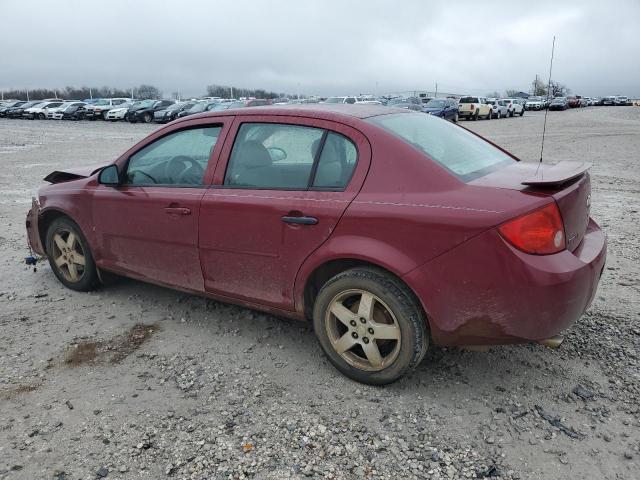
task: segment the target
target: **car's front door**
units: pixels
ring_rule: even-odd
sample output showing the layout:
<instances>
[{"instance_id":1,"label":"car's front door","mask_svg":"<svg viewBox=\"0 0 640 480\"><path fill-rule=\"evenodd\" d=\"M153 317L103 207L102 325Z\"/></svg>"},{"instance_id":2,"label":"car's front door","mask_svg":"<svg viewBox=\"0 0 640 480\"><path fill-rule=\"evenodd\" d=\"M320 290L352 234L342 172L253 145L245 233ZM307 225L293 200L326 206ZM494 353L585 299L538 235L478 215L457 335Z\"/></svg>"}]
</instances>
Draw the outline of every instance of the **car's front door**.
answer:
<instances>
[{"instance_id":1,"label":"car's front door","mask_svg":"<svg viewBox=\"0 0 640 480\"><path fill-rule=\"evenodd\" d=\"M293 310L293 290L296 275L303 261L330 236L344 211L357 193L366 174L371 156L369 144L364 135L353 128L327 121L292 117L237 117L228 138L235 140L226 144L217 167L212 188L206 192L201 202L199 244L206 291L211 293L264 305Z\"/></svg>"},{"instance_id":2,"label":"car's front door","mask_svg":"<svg viewBox=\"0 0 640 480\"><path fill-rule=\"evenodd\" d=\"M121 163L121 185L114 187L98 185L93 194L93 223L97 240L96 259L100 267L120 272L159 283L203 292L204 287L197 246L200 201L212 177L219 148L226 132L223 123L202 124L171 131L155 139L136 151Z\"/></svg>"}]
</instances>

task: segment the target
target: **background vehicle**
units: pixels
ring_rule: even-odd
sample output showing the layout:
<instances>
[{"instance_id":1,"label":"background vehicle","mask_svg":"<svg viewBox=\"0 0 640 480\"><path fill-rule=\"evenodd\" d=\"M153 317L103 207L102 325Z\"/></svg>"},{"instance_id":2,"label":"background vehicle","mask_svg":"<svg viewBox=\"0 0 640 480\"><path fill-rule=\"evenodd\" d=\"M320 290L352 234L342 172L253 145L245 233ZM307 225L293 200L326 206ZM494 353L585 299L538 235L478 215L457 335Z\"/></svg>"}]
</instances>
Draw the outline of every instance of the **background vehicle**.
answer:
<instances>
[{"instance_id":1,"label":"background vehicle","mask_svg":"<svg viewBox=\"0 0 640 480\"><path fill-rule=\"evenodd\" d=\"M25 102L18 100L19 101L5 103L0 109L0 117L10 117L12 111L20 109L20 118L22 118L22 111L24 106L28 104L29 107L34 104L30 102Z\"/></svg>"},{"instance_id":2,"label":"background vehicle","mask_svg":"<svg viewBox=\"0 0 640 480\"><path fill-rule=\"evenodd\" d=\"M490 119L492 118L492 107L486 103L487 99L485 97L466 96L461 98L460 98L458 107L459 111L459 117L467 119L476 120L479 118Z\"/></svg>"},{"instance_id":3,"label":"background vehicle","mask_svg":"<svg viewBox=\"0 0 640 480\"><path fill-rule=\"evenodd\" d=\"M57 107L46 109L46 115L47 119L55 119L60 120L63 116L61 112L65 111L67 109L72 106L83 107L87 103L79 101L65 101L63 104Z\"/></svg>"},{"instance_id":4,"label":"background vehicle","mask_svg":"<svg viewBox=\"0 0 640 480\"><path fill-rule=\"evenodd\" d=\"M27 103L26 101L8 101L3 104L0 108L0 117L5 117L8 109L19 107Z\"/></svg>"},{"instance_id":5,"label":"background vehicle","mask_svg":"<svg viewBox=\"0 0 640 480\"><path fill-rule=\"evenodd\" d=\"M524 112L524 105L516 99L509 98L505 98L500 100L505 103L508 108L508 116L513 117L514 115L523 116Z\"/></svg>"},{"instance_id":6,"label":"background vehicle","mask_svg":"<svg viewBox=\"0 0 640 480\"><path fill-rule=\"evenodd\" d=\"M416 111L422 111L423 105L419 97L409 97L407 98L395 98L388 101L387 106L398 108L403 108Z\"/></svg>"},{"instance_id":7,"label":"background vehicle","mask_svg":"<svg viewBox=\"0 0 640 480\"><path fill-rule=\"evenodd\" d=\"M271 100L265 99L249 99L247 100L242 100L230 102L227 109L232 109L252 107L271 105Z\"/></svg>"},{"instance_id":8,"label":"background vehicle","mask_svg":"<svg viewBox=\"0 0 640 480\"><path fill-rule=\"evenodd\" d=\"M132 100L128 98L103 98L96 101L86 107L85 118L91 120L102 119L106 120L108 111L119 106L122 106L129 103Z\"/></svg>"},{"instance_id":9,"label":"background vehicle","mask_svg":"<svg viewBox=\"0 0 640 480\"><path fill-rule=\"evenodd\" d=\"M82 102L70 102L66 103L50 112L51 116L48 116L48 118L59 120L83 120L85 112L85 107L86 103Z\"/></svg>"},{"instance_id":10,"label":"background vehicle","mask_svg":"<svg viewBox=\"0 0 640 480\"><path fill-rule=\"evenodd\" d=\"M581 106L580 99L575 96L567 96L566 99L568 108L578 108Z\"/></svg>"},{"instance_id":11,"label":"background vehicle","mask_svg":"<svg viewBox=\"0 0 640 480\"><path fill-rule=\"evenodd\" d=\"M458 106L456 101L451 99L433 99L424 105L423 112L457 123L458 119Z\"/></svg>"},{"instance_id":12,"label":"background vehicle","mask_svg":"<svg viewBox=\"0 0 640 480\"><path fill-rule=\"evenodd\" d=\"M615 99L614 104L618 106L623 106L630 105L630 103L628 97L624 96L616 96Z\"/></svg>"},{"instance_id":13,"label":"background vehicle","mask_svg":"<svg viewBox=\"0 0 640 480\"><path fill-rule=\"evenodd\" d=\"M36 118L42 120L46 119L46 110L53 108L58 107L63 104L63 100L58 100L56 101L45 101L24 110L23 115L22 113L23 118L36 119Z\"/></svg>"},{"instance_id":14,"label":"background vehicle","mask_svg":"<svg viewBox=\"0 0 640 480\"><path fill-rule=\"evenodd\" d=\"M25 109L30 108L39 104L43 102L40 101L32 101L28 102L16 102L13 106L9 107L5 107L3 115L8 118L23 118L23 114Z\"/></svg>"},{"instance_id":15,"label":"background vehicle","mask_svg":"<svg viewBox=\"0 0 640 480\"><path fill-rule=\"evenodd\" d=\"M280 107L216 113L180 120L147 137L114 162L101 168L52 173L29 211L26 224L29 243L35 252L47 255L54 275L69 289L89 291L99 286L99 269L312 322L320 344L330 362L351 379L372 384L392 383L421 362L430 345L477 345L545 341L578 319L593 299L606 257L606 236L589 217L590 179L585 167L572 164L543 165L523 163L474 134L426 114L371 106L360 109L331 106L324 109L290 109L284 119Z\"/></svg>"},{"instance_id":16,"label":"background vehicle","mask_svg":"<svg viewBox=\"0 0 640 480\"><path fill-rule=\"evenodd\" d=\"M192 107L182 110L177 114L177 118L183 118L187 116L212 110L224 110L228 109L233 102L213 102L204 101L195 103Z\"/></svg>"},{"instance_id":17,"label":"background vehicle","mask_svg":"<svg viewBox=\"0 0 640 480\"><path fill-rule=\"evenodd\" d=\"M135 103L129 108L124 118L131 123L135 123L141 121L148 123L152 122L156 111L164 109L175 103L173 100L145 100Z\"/></svg>"},{"instance_id":18,"label":"background vehicle","mask_svg":"<svg viewBox=\"0 0 640 480\"><path fill-rule=\"evenodd\" d=\"M539 96L531 96L526 100L525 107L528 110L543 110L545 107L545 105L543 97Z\"/></svg>"},{"instance_id":19,"label":"background vehicle","mask_svg":"<svg viewBox=\"0 0 640 480\"><path fill-rule=\"evenodd\" d=\"M616 97L614 96L608 96L603 98L603 105L607 106L611 106L615 105Z\"/></svg>"},{"instance_id":20,"label":"background vehicle","mask_svg":"<svg viewBox=\"0 0 640 480\"><path fill-rule=\"evenodd\" d=\"M486 101L489 106L490 104L492 111L492 117L500 119L509 116L509 110L508 106L505 101L494 99L487 99Z\"/></svg>"},{"instance_id":21,"label":"background vehicle","mask_svg":"<svg viewBox=\"0 0 640 480\"><path fill-rule=\"evenodd\" d=\"M358 101L357 100L355 96L336 96L332 97L329 97L321 103L338 104L344 104L342 103L350 104L354 104Z\"/></svg>"},{"instance_id":22,"label":"background vehicle","mask_svg":"<svg viewBox=\"0 0 640 480\"><path fill-rule=\"evenodd\" d=\"M549 110L565 110L570 107L568 107L568 102L566 97L555 97L551 102L549 106Z\"/></svg>"},{"instance_id":23,"label":"background vehicle","mask_svg":"<svg viewBox=\"0 0 640 480\"><path fill-rule=\"evenodd\" d=\"M194 106L196 102L190 101L192 102L184 102L178 103L171 105L164 109L155 111L154 114L154 123L167 123L174 120L178 117L178 114L184 110L187 110Z\"/></svg>"}]
</instances>

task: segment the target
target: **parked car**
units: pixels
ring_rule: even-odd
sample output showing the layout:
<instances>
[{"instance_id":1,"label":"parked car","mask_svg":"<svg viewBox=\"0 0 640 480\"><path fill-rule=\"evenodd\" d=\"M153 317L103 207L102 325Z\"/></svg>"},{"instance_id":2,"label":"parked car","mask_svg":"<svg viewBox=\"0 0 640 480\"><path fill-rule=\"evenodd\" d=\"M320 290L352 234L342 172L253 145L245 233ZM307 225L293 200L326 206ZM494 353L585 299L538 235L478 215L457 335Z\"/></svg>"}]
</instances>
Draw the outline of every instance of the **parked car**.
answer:
<instances>
[{"instance_id":1,"label":"parked car","mask_svg":"<svg viewBox=\"0 0 640 480\"><path fill-rule=\"evenodd\" d=\"M616 96L615 99L614 104L617 106L624 106L632 104L629 101L628 97L624 96Z\"/></svg>"},{"instance_id":2,"label":"parked car","mask_svg":"<svg viewBox=\"0 0 640 480\"><path fill-rule=\"evenodd\" d=\"M192 102L182 102L171 105L164 109L155 111L153 121L156 123L167 123L176 119L181 111L189 109L194 106L196 102L190 101Z\"/></svg>"},{"instance_id":3,"label":"parked car","mask_svg":"<svg viewBox=\"0 0 640 480\"><path fill-rule=\"evenodd\" d=\"M265 99L249 99L247 100L241 100L229 103L227 109L232 109L263 106L271 105L271 100Z\"/></svg>"},{"instance_id":4,"label":"parked car","mask_svg":"<svg viewBox=\"0 0 640 480\"><path fill-rule=\"evenodd\" d=\"M64 101L60 106L46 109L46 119L52 119L61 120L63 116L61 113L67 109L72 106L83 107L87 104L85 102L77 101ZM75 109L76 111L79 109Z\"/></svg>"},{"instance_id":5,"label":"parked car","mask_svg":"<svg viewBox=\"0 0 640 480\"><path fill-rule=\"evenodd\" d=\"M177 118L183 118L194 114L201 113L212 110L224 110L228 109L230 105L235 102L208 102L198 102L194 104L191 108L182 110L177 114Z\"/></svg>"},{"instance_id":6,"label":"parked car","mask_svg":"<svg viewBox=\"0 0 640 480\"><path fill-rule=\"evenodd\" d=\"M22 115L23 118L44 120L46 119L47 109L50 109L58 107L65 101L61 100L57 100L55 101L45 101L31 107L25 109Z\"/></svg>"},{"instance_id":7,"label":"parked car","mask_svg":"<svg viewBox=\"0 0 640 480\"><path fill-rule=\"evenodd\" d=\"M79 102L69 102L64 104L50 112L51 115L48 114L48 118L58 120L81 120L85 117L86 108L85 110L86 103L78 101Z\"/></svg>"},{"instance_id":8,"label":"parked car","mask_svg":"<svg viewBox=\"0 0 640 480\"><path fill-rule=\"evenodd\" d=\"M501 100L493 99L486 99L486 103L491 106L492 112L492 118L498 118L496 119L504 118L509 116L509 109L507 103Z\"/></svg>"},{"instance_id":9,"label":"parked car","mask_svg":"<svg viewBox=\"0 0 640 480\"><path fill-rule=\"evenodd\" d=\"M500 100L506 104L509 112L508 116L512 117L516 115L523 116L524 112L524 105L517 99L505 98Z\"/></svg>"},{"instance_id":10,"label":"parked car","mask_svg":"<svg viewBox=\"0 0 640 480\"><path fill-rule=\"evenodd\" d=\"M338 104L353 104L357 102L357 100L355 96L336 96L332 97L329 97L321 103Z\"/></svg>"},{"instance_id":11,"label":"parked car","mask_svg":"<svg viewBox=\"0 0 640 480\"><path fill-rule=\"evenodd\" d=\"M568 105L567 97L555 97L551 102L549 106L549 110L565 110L570 107Z\"/></svg>"},{"instance_id":12,"label":"parked car","mask_svg":"<svg viewBox=\"0 0 640 480\"><path fill-rule=\"evenodd\" d=\"M410 97L406 98L395 98L388 101L387 106L412 110L417 111L422 111L423 107L421 100L417 97Z\"/></svg>"},{"instance_id":13,"label":"parked car","mask_svg":"<svg viewBox=\"0 0 640 480\"><path fill-rule=\"evenodd\" d=\"M106 120L109 110L129 104L132 100L128 98L104 98L96 101L92 104L88 105L86 108L85 118L91 120L101 119Z\"/></svg>"},{"instance_id":14,"label":"parked car","mask_svg":"<svg viewBox=\"0 0 640 480\"><path fill-rule=\"evenodd\" d=\"M460 98L459 103L459 117L467 119L476 120L480 118L491 119L492 117L492 107L486 103L486 97L465 96Z\"/></svg>"},{"instance_id":15,"label":"parked car","mask_svg":"<svg viewBox=\"0 0 640 480\"><path fill-rule=\"evenodd\" d=\"M0 107L0 117L7 117L6 112L10 109L14 108L19 107L28 102L25 101L8 101L10 102L6 102L1 106Z\"/></svg>"},{"instance_id":16,"label":"parked car","mask_svg":"<svg viewBox=\"0 0 640 480\"><path fill-rule=\"evenodd\" d=\"M522 162L473 133L422 113L384 107L327 105L323 108L291 108L283 120L281 107L217 112L179 120L154 132L110 164L51 172L27 215L26 228L30 246L38 255L46 255L54 275L71 290L88 291L97 287L106 271L298 319L311 321L325 355L343 374L362 383L383 384L395 381L421 362L430 345L481 345L525 342L560 343L559 333L578 319L593 300L606 258L606 236L589 216L590 180L586 164L562 163L552 165Z\"/></svg>"},{"instance_id":17,"label":"parked car","mask_svg":"<svg viewBox=\"0 0 640 480\"><path fill-rule=\"evenodd\" d=\"M580 100L575 96L567 96L566 99L568 108L578 108L582 105L580 105Z\"/></svg>"},{"instance_id":18,"label":"parked car","mask_svg":"<svg viewBox=\"0 0 640 480\"><path fill-rule=\"evenodd\" d=\"M172 100L143 100L143 101L132 104L125 115L125 119L131 123L135 123L141 121L148 123L152 122L156 111L164 109L176 102Z\"/></svg>"},{"instance_id":19,"label":"parked car","mask_svg":"<svg viewBox=\"0 0 640 480\"><path fill-rule=\"evenodd\" d=\"M616 96L608 96L603 98L603 105L607 106L611 106L615 105Z\"/></svg>"},{"instance_id":20,"label":"parked car","mask_svg":"<svg viewBox=\"0 0 640 480\"><path fill-rule=\"evenodd\" d=\"M113 108L107 111L105 116L105 120L112 122L117 121L124 120L127 113L130 108L140 102L129 102Z\"/></svg>"},{"instance_id":21,"label":"parked car","mask_svg":"<svg viewBox=\"0 0 640 480\"><path fill-rule=\"evenodd\" d=\"M433 99L426 103L422 111L431 115L435 116L457 123L458 119L458 105L456 101L451 99Z\"/></svg>"},{"instance_id":22,"label":"parked car","mask_svg":"<svg viewBox=\"0 0 640 480\"><path fill-rule=\"evenodd\" d=\"M12 106L5 108L3 117L4 116L7 118L23 118L23 114L25 109L33 107L38 105L43 102L39 100L35 101L23 102L18 102Z\"/></svg>"},{"instance_id":23,"label":"parked car","mask_svg":"<svg viewBox=\"0 0 640 480\"><path fill-rule=\"evenodd\" d=\"M545 104L544 99L542 96L532 96L527 99L527 100L525 104L525 109L530 110L542 110L545 108Z\"/></svg>"}]
</instances>

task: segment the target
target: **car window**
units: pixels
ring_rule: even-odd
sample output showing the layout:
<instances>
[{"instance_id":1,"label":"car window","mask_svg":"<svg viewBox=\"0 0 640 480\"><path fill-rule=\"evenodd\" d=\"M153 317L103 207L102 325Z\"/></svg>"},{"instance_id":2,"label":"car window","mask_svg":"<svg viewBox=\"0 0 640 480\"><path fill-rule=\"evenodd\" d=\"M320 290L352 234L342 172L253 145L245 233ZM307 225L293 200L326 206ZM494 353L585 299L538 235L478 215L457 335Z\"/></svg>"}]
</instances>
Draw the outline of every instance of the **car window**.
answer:
<instances>
[{"instance_id":1,"label":"car window","mask_svg":"<svg viewBox=\"0 0 640 480\"><path fill-rule=\"evenodd\" d=\"M351 178L357 159L357 151L355 146L352 142L342 135L336 133L330 132L327 136L317 165L313 183L313 188L326 189L344 189Z\"/></svg>"},{"instance_id":2,"label":"car window","mask_svg":"<svg viewBox=\"0 0 640 480\"><path fill-rule=\"evenodd\" d=\"M240 128L235 140L225 177L224 184L231 187L269 189L292 189L307 190L315 157L324 131L317 128L282 124L260 123L245 123Z\"/></svg>"},{"instance_id":3,"label":"car window","mask_svg":"<svg viewBox=\"0 0 640 480\"><path fill-rule=\"evenodd\" d=\"M465 130L443 121L433 116L420 113L382 115L370 118L365 121L379 126L390 132L430 157L463 181L469 181L509 164L514 163L514 159L486 141Z\"/></svg>"},{"instance_id":4,"label":"car window","mask_svg":"<svg viewBox=\"0 0 640 480\"><path fill-rule=\"evenodd\" d=\"M352 97L350 97L345 100L345 102L348 104L352 104L356 103L356 99Z\"/></svg>"},{"instance_id":5,"label":"car window","mask_svg":"<svg viewBox=\"0 0 640 480\"><path fill-rule=\"evenodd\" d=\"M129 185L180 185L184 186L201 185L210 155L216 143L221 127L214 126L210 127L195 128L178 131L161 138L150 144L131 156L127 168L125 183Z\"/></svg>"}]
</instances>

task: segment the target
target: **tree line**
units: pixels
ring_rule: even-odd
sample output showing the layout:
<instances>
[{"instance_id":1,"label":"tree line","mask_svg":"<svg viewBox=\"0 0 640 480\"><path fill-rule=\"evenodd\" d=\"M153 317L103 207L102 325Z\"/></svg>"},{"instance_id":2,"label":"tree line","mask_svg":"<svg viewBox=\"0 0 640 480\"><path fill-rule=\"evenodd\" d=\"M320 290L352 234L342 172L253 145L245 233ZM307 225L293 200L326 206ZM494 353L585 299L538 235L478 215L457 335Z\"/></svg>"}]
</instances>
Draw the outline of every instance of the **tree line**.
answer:
<instances>
[{"instance_id":1,"label":"tree line","mask_svg":"<svg viewBox=\"0 0 640 480\"><path fill-rule=\"evenodd\" d=\"M211 84L206 87L207 95L213 97L229 98L252 97L260 99L270 99L286 97L295 97L295 95L291 95L284 93L279 93L262 89L251 89Z\"/></svg>"},{"instance_id":2,"label":"tree line","mask_svg":"<svg viewBox=\"0 0 640 480\"><path fill-rule=\"evenodd\" d=\"M61 89L39 88L24 90L15 89L9 90L5 90L1 93L5 99L32 100L39 100L47 98L73 99L82 100L92 98L104 98L123 97L130 98L133 94L133 98L142 99L156 99L161 97L162 93L157 87L150 85L143 84L131 89L124 89L105 86L101 87L89 87L85 86L79 87L68 86Z\"/></svg>"}]
</instances>

